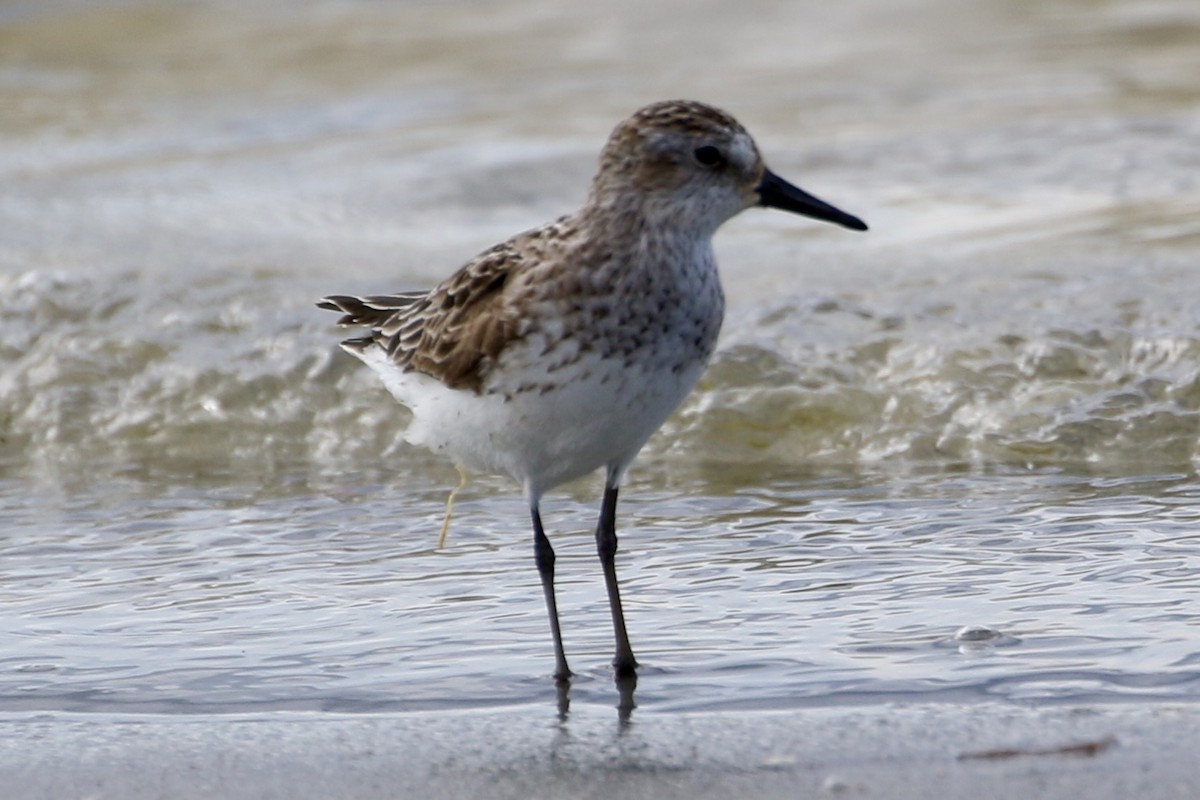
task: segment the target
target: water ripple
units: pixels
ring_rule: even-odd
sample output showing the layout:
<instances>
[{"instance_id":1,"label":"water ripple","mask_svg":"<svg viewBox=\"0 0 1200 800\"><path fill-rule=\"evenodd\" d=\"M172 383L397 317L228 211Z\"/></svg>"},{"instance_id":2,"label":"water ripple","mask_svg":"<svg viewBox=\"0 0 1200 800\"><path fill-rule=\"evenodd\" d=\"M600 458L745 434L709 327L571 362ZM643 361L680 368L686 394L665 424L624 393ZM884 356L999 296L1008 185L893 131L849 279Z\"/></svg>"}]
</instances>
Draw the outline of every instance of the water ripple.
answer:
<instances>
[{"instance_id":1,"label":"water ripple","mask_svg":"<svg viewBox=\"0 0 1200 800\"><path fill-rule=\"evenodd\" d=\"M1192 699L1200 686L1189 578L1196 570L1198 512L1184 513L1200 487L1186 479L1129 481L1029 475L896 480L819 493L795 483L722 497L634 491L626 505L621 569L630 625L648 668L641 701L671 708L859 703L870 700L997 696L1022 701ZM436 708L528 700L542 693L537 677L548 668L544 613L519 498L466 498L447 551L433 549L441 499L433 494L397 519L393 491L382 486L359 493L355 515L339 514L337 501L304 496L220 509L125 508L118 523L101 511L80 515L49 543L15 536L4 541L2 597L13 636L0 661L0 703L24 708L218 710L249 703L281 708ZM580 695L601 692L611 638L590 533L592 504L567 501L546 513L560 556L561 603L568 645L585 674Z\"/></svg>"}]
</instances>

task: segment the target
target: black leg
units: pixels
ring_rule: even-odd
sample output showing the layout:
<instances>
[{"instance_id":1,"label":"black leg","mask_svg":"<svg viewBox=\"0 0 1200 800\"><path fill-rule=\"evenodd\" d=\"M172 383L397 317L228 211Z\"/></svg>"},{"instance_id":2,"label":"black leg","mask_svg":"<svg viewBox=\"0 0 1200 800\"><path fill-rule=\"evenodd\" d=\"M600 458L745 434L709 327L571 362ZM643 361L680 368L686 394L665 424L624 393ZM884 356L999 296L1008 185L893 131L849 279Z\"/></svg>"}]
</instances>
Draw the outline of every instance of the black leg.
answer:
<instances>
[{"instance_id":1,"label":"black leg","mask_svg":"<svg viewBox=\"0 0 1200 800\"><path fill-rule=\"evenodd\" d=\"M635 674L637 663L634 657L627 634L619 592L614 560L618 545L615 524L618 487L607 482L596 536L597 548L602 567L612 615L616 648L613 664L618 678L626 677Z\"/></svg>"},{"instance_id":2,"label":"black leg","mask_svg":"<svg viewBox=\"0 0 1200 800\"><path fill-rule=\"evenodd\" d=\"M572 674L567 663L563 646L554 588L554 575L555 553L544 532L538 508L536 504L531 507L531 512L534 529L534 542L535 560L540 576L550 621L554 645L556 666L554 675L556 680L561 683L569 680Z\"/></svg>"}]
</instances>

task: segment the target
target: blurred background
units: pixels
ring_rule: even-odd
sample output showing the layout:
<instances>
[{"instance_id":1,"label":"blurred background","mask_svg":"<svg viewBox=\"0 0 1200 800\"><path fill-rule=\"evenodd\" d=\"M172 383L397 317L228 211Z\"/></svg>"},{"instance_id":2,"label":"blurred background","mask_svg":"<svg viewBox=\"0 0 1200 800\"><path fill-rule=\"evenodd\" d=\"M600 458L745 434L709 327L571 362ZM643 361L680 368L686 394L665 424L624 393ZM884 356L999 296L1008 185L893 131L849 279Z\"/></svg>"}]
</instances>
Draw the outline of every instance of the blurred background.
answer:
<instances>
[{"instance_id":1,"label":"blurred background","mask_svg":"<svg viewBox=\"0 0 1200 800\"><path fill-rule=\"evenodd\" d=\"M731 308L724 350L706 390L653 450L679 446L687 458L837 464L988 461L1085 464L1143 458L1191 467L1197 455L1196 253L1200 163L1197 69L1200 15L1190 2L898 2L836 6L820 3L459 3L9 2L0 7L0 90L4 106L0 175L3 472L51 479L123 472L333 470L381 457L405 416L330 345L338 334L309 301L328 292L376 292L433 285L488 244L577 207L609 129L640 104L673 96L702 99L734 112L756 136L774 170L870 221L870 236L852 236L767 213L745 214L717 239Z\"/></svg>"}]
</instances>

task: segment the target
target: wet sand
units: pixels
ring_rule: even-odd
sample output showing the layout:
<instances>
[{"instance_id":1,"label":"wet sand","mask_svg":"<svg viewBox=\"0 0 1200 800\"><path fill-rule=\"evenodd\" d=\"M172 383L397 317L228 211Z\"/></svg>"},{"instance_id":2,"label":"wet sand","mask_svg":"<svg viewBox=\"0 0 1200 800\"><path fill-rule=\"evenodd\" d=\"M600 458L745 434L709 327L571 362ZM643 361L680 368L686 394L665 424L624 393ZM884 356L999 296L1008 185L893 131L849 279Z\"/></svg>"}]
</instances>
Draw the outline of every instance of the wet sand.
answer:
<instances>
[{"instance_id":1,"label":"wet sand","mask_svg":"<svg viewBox=\"0 0 1200 800\"><path fill-rule=\"evenodd\" d=\"M748 712L656 714L635 711L631 721L620 723L615 710L592 706L575 709L562 721L551 707L540 717L521 708L381 716L304 713L212 716L130 716L55 714L5 715L0 721L0 771L10 800L41 798L225 798L593 798L858 798L1112 798L1193 798L1200 794L1200 769L1194 746L1200 739L1200 709L1189 705L1141 704L1029 708L1010 704L969 703Z\"/></svg>"}]
</instances>

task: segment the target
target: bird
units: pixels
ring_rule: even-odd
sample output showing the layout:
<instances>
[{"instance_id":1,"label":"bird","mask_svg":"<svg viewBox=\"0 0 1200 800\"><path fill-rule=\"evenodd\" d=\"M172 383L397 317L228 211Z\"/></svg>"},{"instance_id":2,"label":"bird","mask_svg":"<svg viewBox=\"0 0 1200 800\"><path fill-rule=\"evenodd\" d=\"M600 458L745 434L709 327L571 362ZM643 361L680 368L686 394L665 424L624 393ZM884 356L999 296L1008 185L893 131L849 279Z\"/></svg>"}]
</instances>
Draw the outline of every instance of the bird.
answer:
<instances>
[{"instance_id":1,"label":"bird","mask_svg":"<svg viewBox=\"0 0 1200 800\"><path fill-rule=\"evenodd\" d=\"M603 148L584 205L577 211L488 248L430 290L366 296L330 295L316 305L342 314L338 324L367 329L340 346L376 372L392 395L413 413L404 438L450 458L460 471L508 474L522 489L532 521L534 553L550 624L558 683L573 677L564 650L554 585L555 553L543 527L539 505L547 490L602 469L605 480L595 539L612 617L615 645L612 665L617 678L635 676L638 665L627 634L615 565L617 499L623 479L642 446L693 389L714 351L726 306L711 241L719 226L753 206L778 209L857 231L868 230L865 222L798 188L768 169L751 135L733 116L711 105L689 100L667 100L644 106L616 125Z\"/></svg>"}]
</instances>

